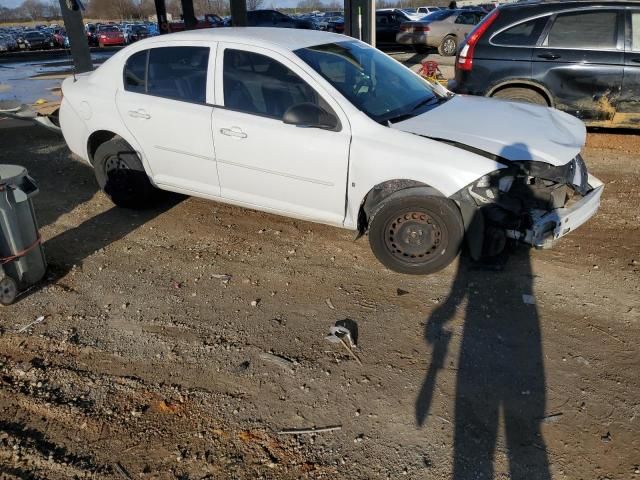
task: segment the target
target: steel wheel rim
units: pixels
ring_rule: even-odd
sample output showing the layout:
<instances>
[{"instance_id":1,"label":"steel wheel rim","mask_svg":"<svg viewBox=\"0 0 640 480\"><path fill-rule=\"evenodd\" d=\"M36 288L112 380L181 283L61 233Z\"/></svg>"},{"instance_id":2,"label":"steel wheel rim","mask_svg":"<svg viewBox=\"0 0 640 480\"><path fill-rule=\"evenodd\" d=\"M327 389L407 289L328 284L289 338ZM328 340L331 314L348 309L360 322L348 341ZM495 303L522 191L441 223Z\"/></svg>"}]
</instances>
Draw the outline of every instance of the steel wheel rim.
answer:
<instances>
[{"instance_id":1,"label":"steel wheel rim","mask_svg":"<svg viewBox=\"0 0 640 480\"><path fill-rule=\"evenodd\" d=\"M105 162L105 172L108 174L115 171L122 170L128 170L130 169L126 162L118 155L110 155Z\"/></svg>"},{"instance_id":2,"label":"steel wheel rim","mask_svg":"<svg viewBox=\"0 0 640 480\"><path fill-rule=\"evenodd\" d=\"M388 220L385 226L385 245L388 251L395 259L410 265L421 264L432 260L440 255L441 246L446 245L448 237L444 224L437 218L425 211L417 210L410 210L395 215Z\"/></svg>"},{"instance_id":3,"label":"steel wheel rim","mask_svg":"<svg viewBox=\"0 0 640 480\"><path fill-rule=\"evenodd\" d=\"M448 54L451 54L455 53L455 47L456 49L455 43L453 39L446 39L444 42L443 48L444 52Z\"/></svg>"}]
</instances>

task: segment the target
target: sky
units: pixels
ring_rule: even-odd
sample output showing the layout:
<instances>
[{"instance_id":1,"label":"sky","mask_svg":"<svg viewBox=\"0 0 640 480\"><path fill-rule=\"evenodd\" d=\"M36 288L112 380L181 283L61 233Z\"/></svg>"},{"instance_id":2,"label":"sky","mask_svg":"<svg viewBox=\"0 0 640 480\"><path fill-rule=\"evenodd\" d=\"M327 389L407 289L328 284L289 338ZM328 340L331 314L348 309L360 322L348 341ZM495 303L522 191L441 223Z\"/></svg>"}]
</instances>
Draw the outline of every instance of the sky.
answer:
<instances>
[{"instance_id":1,"label":"sky","mask_svg":"<svg viewBox=\"0 0 640 480\"><path fill-rule=\"evenodd\" d=\"M23 0L0 0L0 6L8 7L13 8L21 4Z\"/></svg>"}]
</instances>

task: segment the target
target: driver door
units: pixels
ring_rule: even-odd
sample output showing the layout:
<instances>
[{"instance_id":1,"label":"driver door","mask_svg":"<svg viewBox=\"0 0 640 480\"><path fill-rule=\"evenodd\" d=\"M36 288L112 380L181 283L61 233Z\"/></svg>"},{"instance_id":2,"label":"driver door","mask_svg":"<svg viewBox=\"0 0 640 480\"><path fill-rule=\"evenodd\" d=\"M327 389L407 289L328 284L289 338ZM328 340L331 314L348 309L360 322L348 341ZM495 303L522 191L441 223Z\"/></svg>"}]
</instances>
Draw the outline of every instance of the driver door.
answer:
<instances>
[{"instance_id":1,"label":"driver door","mask_svg":"<svg viewBox=\"0 0 640 480\"><path fill-rule=\"evenodd\" d=\"M221 186L221 195L231 201L259 209L336 225L343 224L345 213L350 137L350 126L344 113L333 99L324 93L305 71L283 57L269 50L235 44L220 44L216 61L216 107L213 114L213 132ZM292 105L306 102L315 103L337 116L341 126L333 131L316 128L304 128L283 123L283 114Z\"/></svg>"}]
</instances>

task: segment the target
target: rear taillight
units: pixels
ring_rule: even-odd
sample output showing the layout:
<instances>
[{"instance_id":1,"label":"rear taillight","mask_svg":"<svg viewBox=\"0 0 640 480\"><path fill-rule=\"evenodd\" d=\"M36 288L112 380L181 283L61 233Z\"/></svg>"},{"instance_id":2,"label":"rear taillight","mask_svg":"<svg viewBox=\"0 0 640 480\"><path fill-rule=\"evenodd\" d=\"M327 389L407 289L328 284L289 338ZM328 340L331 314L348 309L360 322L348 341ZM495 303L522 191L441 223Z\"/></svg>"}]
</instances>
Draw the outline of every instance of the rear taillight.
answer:
<instances>
[{"instance_id":1,"label":"rear taillight","mask_svg":"<svg viewBox=\"0 0 640 480\"><path fill-rule=\"evenodd\" d=\"M422 33L430 31L430 27L426 25L418 25L414 27L413 31L417 33Z\"/></svg>"},{"instance_id":2,"label":"rear taillight","mask_svg":"<svg viewBox=\"0 0 640 480\"><path fill-rule=\"evenodd\" d=\"M490 26L496 19L499 13L499 9L494 9L469 35L459 55L457 63L457 68L464 71L471 71L473 66L473 57L476 45Z\"/></svg>"}]
</instances>

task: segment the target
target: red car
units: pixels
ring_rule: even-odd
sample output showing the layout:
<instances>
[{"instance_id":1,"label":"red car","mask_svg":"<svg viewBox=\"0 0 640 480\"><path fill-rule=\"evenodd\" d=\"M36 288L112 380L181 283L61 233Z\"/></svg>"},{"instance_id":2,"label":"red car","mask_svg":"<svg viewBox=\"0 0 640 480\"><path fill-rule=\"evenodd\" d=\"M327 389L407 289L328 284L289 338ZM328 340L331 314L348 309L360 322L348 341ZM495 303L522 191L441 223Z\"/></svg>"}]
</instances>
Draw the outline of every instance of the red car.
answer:
<instances>
[{"instance_id":1,"label":"red car","mask_svg":"<svg viewBox=\"0 0 640 480\"><path fill-rule=\"evenodd\" d=\"M102 25L98 27L97 34L97 38L99 47L118 45L125 45L125 37L123 33L117 26L111 25Z\"/></svg>"}]
</instances>

